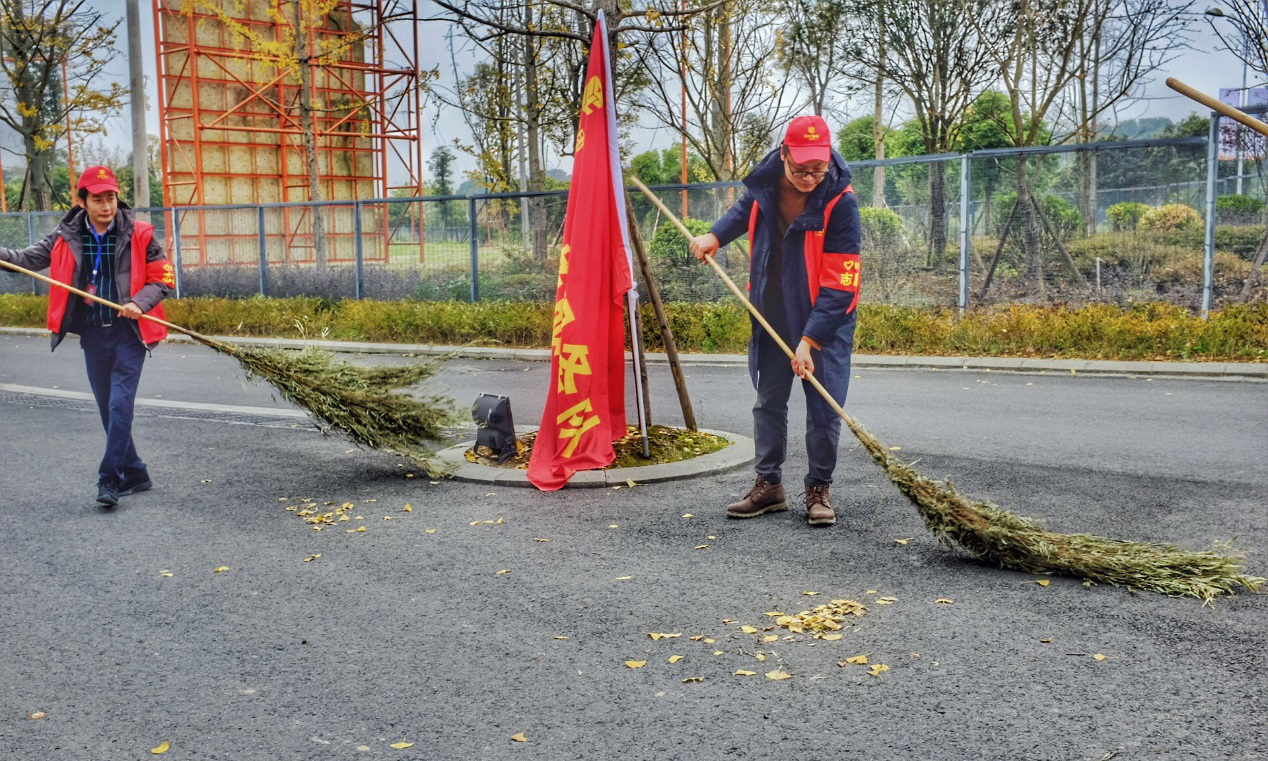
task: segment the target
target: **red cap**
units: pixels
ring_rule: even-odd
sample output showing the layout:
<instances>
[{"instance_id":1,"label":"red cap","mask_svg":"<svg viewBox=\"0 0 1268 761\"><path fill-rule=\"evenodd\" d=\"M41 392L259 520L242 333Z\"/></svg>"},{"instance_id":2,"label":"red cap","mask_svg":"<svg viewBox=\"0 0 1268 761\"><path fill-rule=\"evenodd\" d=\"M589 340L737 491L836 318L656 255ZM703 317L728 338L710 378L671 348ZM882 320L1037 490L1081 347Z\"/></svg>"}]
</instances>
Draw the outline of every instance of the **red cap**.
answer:
<instances>
[{"instance_id":1,"label":"red cap","mask_svg":"<svg viewBox=\"0 0 1268 761\"><path fill-rule=\"evenodd\" d=\"M107 166L93 166L88 168L82 173L77 186L79 190L85 190L90 194L96 194L108 191L119 191L118 183L113 173Z\"/></svg>"},{"instance_id":2,"label":"red cap","mask_svg":"<svg viewBox=\"0 0 1268 761\"><path fill-rule=\"evenodd\" d=\"M793 119L787 130L783 143L789 150L792 160L800 165L813 161L829 161L831 153L831 138L829 129L825 121L820 116L799 116Z\"/></svg>"}]
</instances>

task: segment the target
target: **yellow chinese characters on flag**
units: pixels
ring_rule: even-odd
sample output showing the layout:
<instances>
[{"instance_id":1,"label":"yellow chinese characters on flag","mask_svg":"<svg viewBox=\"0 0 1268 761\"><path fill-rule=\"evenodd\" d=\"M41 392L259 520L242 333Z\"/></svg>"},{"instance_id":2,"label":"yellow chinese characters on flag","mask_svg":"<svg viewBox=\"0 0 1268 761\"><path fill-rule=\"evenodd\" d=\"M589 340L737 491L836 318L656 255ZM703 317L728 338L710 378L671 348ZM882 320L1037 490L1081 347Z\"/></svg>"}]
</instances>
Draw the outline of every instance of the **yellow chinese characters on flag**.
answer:
<instances>
[{"instance_id":1,"label":"yellow chinese characters on flag","mask_svg":"<svg viewBox=\"0 0 1268 761\"><path fill-rule=\"evenodd\" d=\"M573 168L566 213L552 329L552 375L541 423L532 450L528 471L529 480L541 490L558 490L578 471L603 468L615 460L612 442L626 435L625 395L624 304L633 282L627 243L623 185L618 154L605 21L601 13L594 32L580 112Z\"/></svg>"}]
</instances>

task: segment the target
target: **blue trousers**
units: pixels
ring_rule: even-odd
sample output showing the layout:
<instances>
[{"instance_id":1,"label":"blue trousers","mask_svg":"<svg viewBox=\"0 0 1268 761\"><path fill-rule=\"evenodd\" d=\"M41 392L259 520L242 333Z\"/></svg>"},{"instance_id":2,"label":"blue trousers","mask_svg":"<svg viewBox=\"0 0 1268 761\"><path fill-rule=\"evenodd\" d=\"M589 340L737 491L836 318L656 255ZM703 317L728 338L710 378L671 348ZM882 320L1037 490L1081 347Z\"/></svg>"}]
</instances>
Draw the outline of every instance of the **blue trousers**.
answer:
<instances>
[{"instance_id":1,"label":"blue trousers","mask_svg":"<svg viewBox=\"0 0 1268 761\"><path fill-rule=\"evenodd\" d=\"M788 433L788 403L795 376L789 360L767 334L763 333L758 338L762 342L758 354L760 361L755 382L757 401L753 408L756 473L772 483L782 483L782 466L786 458ZM808 381L802 381L807 408L805 443L810 467L804 481L805 486L832 483L836 465L841 426L841 419Z\"/></svg>"},{"instance_id":2,"label":"blue trousers","mask_svg":"<svg viewBox=\"0 0 1268 761\"><path fill-rule=\"evenodd\" d=\"M84 352L88 377L106 434L106 449L99 466L99 478L104 479L119 479L146 473L146 466L137 453L132 435L135 399L147 350L126 318L118 317L110 326L89 326L82 331L80 344Z\"/></svg>"}]
</instances>

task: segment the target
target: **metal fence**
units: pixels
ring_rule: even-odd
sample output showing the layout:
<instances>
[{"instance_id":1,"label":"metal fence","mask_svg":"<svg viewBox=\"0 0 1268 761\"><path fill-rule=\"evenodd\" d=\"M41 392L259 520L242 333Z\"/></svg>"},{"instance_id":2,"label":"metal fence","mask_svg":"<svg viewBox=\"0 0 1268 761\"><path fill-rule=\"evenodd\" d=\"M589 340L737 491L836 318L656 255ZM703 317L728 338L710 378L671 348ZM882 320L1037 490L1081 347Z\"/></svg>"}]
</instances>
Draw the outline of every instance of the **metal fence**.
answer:
<instances>
[{"instance_id":1,"label":"metal fence","mask_svg":"<svg viewBox=\"0 0 1268 761\"><path fill-rule=\"evenodd\" d=\"M863 221L864 298L871 303L955 308L982 304L1165 301L1204 311L1241 298L1252 261L1265 247L1265 150L1262 141L1247 141L1237 161L1217 155L1217 121L1208 137L1001 150L852 163L851 167ZM179 296L309 295L329 298L552 301L567 192L381 199L360 201L144 210L177 267ZM710 270L692 261L679 234L642 195L631 193L632 208L664 298L669 301L718 300L729 293ZM702 232L743 193L739 183L656 186L660 198ZM0 246L23 247L50 233L63 213L0 214ZM747 246L741 240L720 252L719 259L742 285L747 276ZM30 281L0 277L0 292L31 291Z\"/></svg>"}]
</instances>

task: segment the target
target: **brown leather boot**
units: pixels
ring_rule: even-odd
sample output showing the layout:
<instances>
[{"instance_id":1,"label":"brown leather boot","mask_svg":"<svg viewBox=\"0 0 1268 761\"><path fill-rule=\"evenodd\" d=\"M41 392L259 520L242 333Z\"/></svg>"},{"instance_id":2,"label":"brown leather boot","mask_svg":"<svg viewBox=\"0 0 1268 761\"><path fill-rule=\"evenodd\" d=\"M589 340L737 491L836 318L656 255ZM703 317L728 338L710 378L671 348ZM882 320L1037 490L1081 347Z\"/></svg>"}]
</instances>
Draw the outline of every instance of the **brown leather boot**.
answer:
<instances>
[{"instance_id":1,"label":"brown leather boot","mask_svg":"<svg viewBox=\"0 0 1268 761\"><path fill-rule=\"evenodd\" d=\"M818 484L807 487L804 498L807 511L807 521L810 526L830 526L835 524L836 516L829 500L829 484Z\"/></svg>"},{"instance_id":2,"label":"brown leather boot","mask_svg":"<svg viewBox=\"0 0 1268 761\"><path fill-rule=\"evenodd\" d=\"M756 517L768 512L779 512L787 509L787 501L783 485L769 483L763 477L758 476L755 484L742 500L728 505L726 509L726 516L732 518L749 518Z\"/></svg>"}]
</instances>

